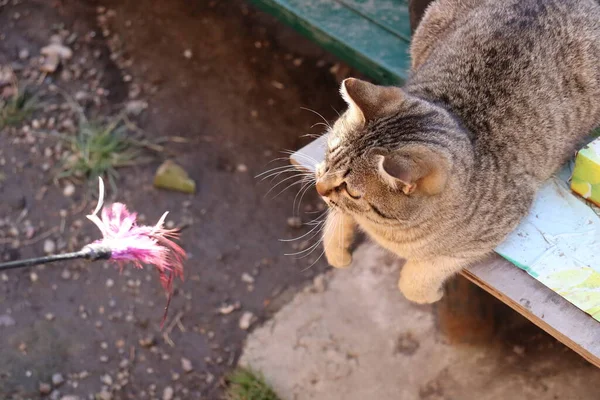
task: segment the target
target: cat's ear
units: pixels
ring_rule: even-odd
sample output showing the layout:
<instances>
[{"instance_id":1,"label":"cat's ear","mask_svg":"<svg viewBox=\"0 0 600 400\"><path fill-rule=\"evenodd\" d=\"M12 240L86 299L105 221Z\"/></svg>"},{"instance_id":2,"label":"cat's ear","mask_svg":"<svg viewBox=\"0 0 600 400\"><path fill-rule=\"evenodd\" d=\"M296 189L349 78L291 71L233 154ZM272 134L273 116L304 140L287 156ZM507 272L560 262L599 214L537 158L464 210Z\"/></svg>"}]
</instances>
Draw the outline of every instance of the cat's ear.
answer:
<instances>
[{"instance_id":1,"label":"cat's ear","mask_svg":"<svg viewBox=\"0 0 600 400\"><path fill-rule=\"evenodd\" d=\"M435 152L421 149L422 150L405 151L401 151L384 154L378 154L378 171L384 181L394 189L400 189L407 195L411 194L417 190L422 193L428 195L435 195L440 193L446 186L449 174L450 166L446 158Z\"/></svg>"},{"instance_id":2,"label":"cat's ear","mask_svg":"<svg viewBox=\"0 0 600 400\"><path fill-rule=\"evenodd\" d=\"M364 122L384 116L396 109L398 109L404 98L404 94L400 88L374 85L368 82L353 78L343 80L340 90L343 98L348 104L350 108L350 113L358 120Z\"/></svg>"}]
</instances>

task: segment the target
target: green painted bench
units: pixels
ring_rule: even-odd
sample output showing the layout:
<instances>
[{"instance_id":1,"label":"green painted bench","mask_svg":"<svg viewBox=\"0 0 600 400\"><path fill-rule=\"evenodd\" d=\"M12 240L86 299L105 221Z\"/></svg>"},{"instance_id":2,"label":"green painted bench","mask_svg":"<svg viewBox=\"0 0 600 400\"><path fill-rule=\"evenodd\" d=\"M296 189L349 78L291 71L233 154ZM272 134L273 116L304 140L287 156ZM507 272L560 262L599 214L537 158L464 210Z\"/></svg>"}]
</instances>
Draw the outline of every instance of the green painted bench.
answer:
<instances>
[{"instance_id":1,"label":"green painted bench","mask_svg":"<svg viewBox=\"0 0 600 400\"><path fill-rule=\"evenodd\" d=\"M411 34L407 1L403 0L251 0L256 6L273 15L305 36L314 41L349 64L378 82L387 84L400 83L405 79L409 66L409 46Z\"/></svg>"},{"instance_id":2,"label":"green painted bench","mask_svg":"<svg viewBox=\"0 0 600 400\"><path fill-rule=\"evenodd\" d=\"M446 289L446 296L436 306L439 325L452 341L473 342L482 338L486 341L495 331L495 327L503 321L498 310L506 310L503 304L490 302L491 296L481 296L481 289L486 291L536 324L595 365L600 367L600 324L556 293L546 287L523 271L496 255L483 263L464 269L461 278L449 282ZM256 6L273 15L379 83L386 84L400 84L406 79L409 66L409 48L412 26L416 25L425 7L432 0L411 0L410 5L404 0L251 0ZM324 156L324 138L321 137L293 154L290 160L300 168L311 169L305 159L321 160ZM467 280L477 285L470 285Z\"/></svg>"}]
</instances>

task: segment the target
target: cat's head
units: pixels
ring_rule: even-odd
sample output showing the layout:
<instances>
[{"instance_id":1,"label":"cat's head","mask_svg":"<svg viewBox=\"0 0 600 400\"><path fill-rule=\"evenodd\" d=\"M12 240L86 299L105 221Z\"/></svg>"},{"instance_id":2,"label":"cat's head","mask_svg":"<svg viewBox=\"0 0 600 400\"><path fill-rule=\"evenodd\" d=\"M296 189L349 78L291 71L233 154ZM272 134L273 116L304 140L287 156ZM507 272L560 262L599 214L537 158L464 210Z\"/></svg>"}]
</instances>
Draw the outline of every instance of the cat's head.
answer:
<instances>
[{"instance_id":1,"label":"cat's head","mask_svg":"<svg viewBox=\"0 0 600 400\"><path fill-rule=\"evenodd\" d=\"M421 219L443 211L438 203L451 182L453 165L452 157L445 145L447 138L444 130L456 128L445 112L427 102L408 95L399 87L385 87L350 78L342 82L341 93L349 106L347 111L336 121L329 133L325 160L316 167L316 189L330 206L356 215L360 215L372 221L390 224L417 222Z\"/></svg>"}]
</instances>

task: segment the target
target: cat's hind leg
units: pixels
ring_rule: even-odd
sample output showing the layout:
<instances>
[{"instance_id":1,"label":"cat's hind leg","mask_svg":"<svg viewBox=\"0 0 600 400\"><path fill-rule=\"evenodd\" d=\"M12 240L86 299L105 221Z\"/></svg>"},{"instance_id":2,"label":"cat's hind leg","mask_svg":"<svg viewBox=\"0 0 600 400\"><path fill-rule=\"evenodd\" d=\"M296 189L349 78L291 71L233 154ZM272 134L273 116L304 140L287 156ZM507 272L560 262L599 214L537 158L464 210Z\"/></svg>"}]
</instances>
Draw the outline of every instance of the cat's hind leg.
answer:
<instances>
[{"instance_id":1,"label":"cat's hind leg","mask_svg":"<svg viewBox=\"0 0 600 400\"><path fill-rule=\"evenodd\" d=\"M341 268L350 265L352 258L350 251L351 246L354 239L356 228L356 224L352 216L332 209L329 213L326 219L323 236L323 243L325 255L328 262L332 267Z\"/></svg>"},{"instance_id":2,"label":"cat's hind leg","mask_svg":"<svg viewBox=\"0 0 600 400\"><path fill-rule=\"evenodd\" d=\"M443 285L446 280L456 274L467 264L464 260L443 257L423 261L408 260L402 269L398 285L400 290L408 300L421 304L427 304L436 302L442 298L443 294Z\"/></svg>"}]
</instances>

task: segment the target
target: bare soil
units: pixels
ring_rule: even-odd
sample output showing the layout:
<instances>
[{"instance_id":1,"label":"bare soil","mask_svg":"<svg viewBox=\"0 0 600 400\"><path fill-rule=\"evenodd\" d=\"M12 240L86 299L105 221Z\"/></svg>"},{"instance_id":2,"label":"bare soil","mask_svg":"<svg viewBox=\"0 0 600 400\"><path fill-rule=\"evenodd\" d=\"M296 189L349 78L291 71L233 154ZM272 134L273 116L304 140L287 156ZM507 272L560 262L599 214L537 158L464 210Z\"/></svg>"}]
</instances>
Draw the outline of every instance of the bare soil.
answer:
<instances>
[{"instance_id":1,"label":"bare soil","mask_svg":"<svg viewBox=\"0 0 600 400\"><path fill-rule=\"evenodd\" d=\"M188 253L185 283L178 282L164 331L159 328L165 298L153 270L120 270L109 264L62 263L39 268L7 271L0 278L0 399L38 399L50 388L49 398L146 399L169 398L171 388L175 399L219 399L224 376L236 363L247 332L238 326L243 312L253 313L253 327L262 322L286 297L324 268L319 250L302 259L283 256L298 249L298 244L277 241L307 232L288 225L297 185L274 199L265 196L270 184L259 184L253 176L287 161L269 164L284 149L296 149L311 139L302 135L322 132L322 127L310 128L322 119L300 107L318 110L330 121L343 106L337 92L339 77L348 70L318 48L242 1L130 0L83 1L67 0L0 1L0 65L11 65L18 77L41 96L38 110L18 128L4 128L0 133L0 259L7 260L41 255L48 240L60 251L74 250L100 235L83 217L95 207L96 183L76 183L74 195L63 194L67 181L53 179L67 146L55 134L73 135L76 116L67 98L76 98L89 117L117 116L132 99L146 101L150 106L133 120L150 140L175 136L150 163L121 170L113 197L139 212L148 224L154 223L166 209L174 226L186 226L180 242ZM186 195L152 188L153 173L165 158L174 158L197 183L197 194ZM39 73L39 52L56 33L75 54L53 74ZM311 190L302 203L305 222L319 206ZM222 307L232 305L235 310L228 314Z\"/></svg>"}]
</instances>

